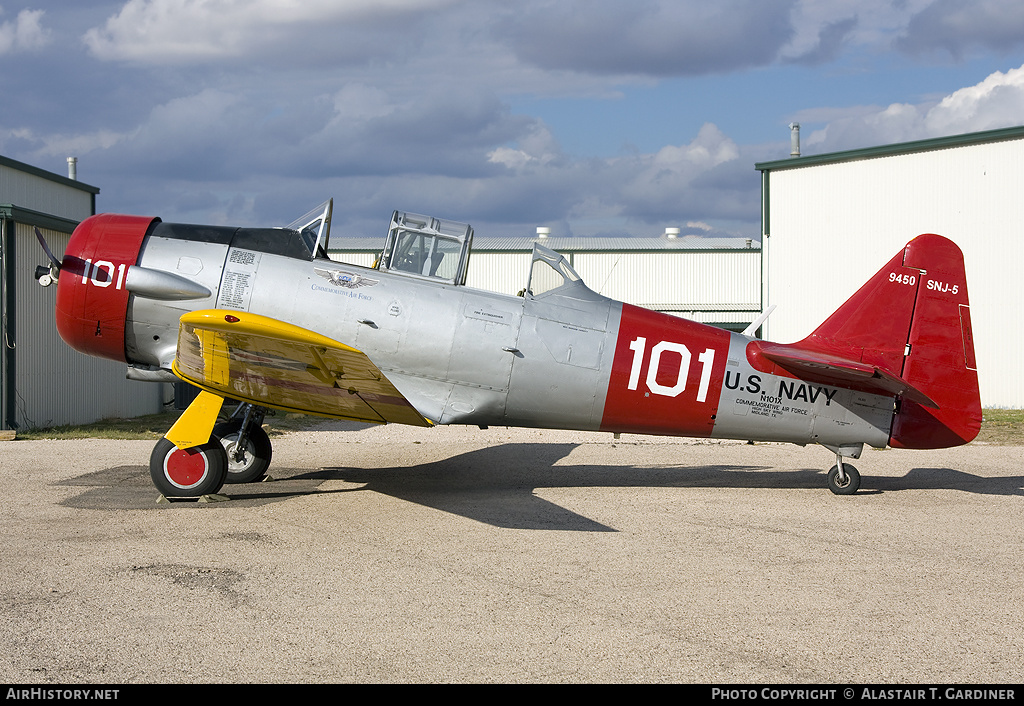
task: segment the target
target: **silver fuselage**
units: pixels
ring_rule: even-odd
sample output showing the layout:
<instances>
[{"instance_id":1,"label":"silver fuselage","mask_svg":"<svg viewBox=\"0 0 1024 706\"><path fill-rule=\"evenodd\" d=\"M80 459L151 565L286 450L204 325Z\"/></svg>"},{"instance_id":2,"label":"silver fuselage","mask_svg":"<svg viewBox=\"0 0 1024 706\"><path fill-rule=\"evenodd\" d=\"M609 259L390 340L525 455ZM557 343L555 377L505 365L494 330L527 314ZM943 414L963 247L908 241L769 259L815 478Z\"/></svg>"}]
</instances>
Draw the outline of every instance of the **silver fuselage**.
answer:
<instances>
[{"instance_id":1,"label":"silver fuselage","mask_svg":"<svg viewBox=\"0 0 1024 706\"><path fill-rule=\"evenodd\" d=\"M643 312L592 292L580 281L570 281L543 293L502 294L439 281L415 274L365 268L320 258L309 260L217 243L147 236L137 264L187 277L212 292L208 298L177 301L132 297L125 330L129 363L168 370L175 355L179 316L188 311L210 308L248 311L306 328L363 351L422 415L436 424L504 425L810 443L848 449L864 443L881 448L887 445L895 398L802 381L755 370L746 353L752 338L653 312Z\"/></svg>"}]
</instances>

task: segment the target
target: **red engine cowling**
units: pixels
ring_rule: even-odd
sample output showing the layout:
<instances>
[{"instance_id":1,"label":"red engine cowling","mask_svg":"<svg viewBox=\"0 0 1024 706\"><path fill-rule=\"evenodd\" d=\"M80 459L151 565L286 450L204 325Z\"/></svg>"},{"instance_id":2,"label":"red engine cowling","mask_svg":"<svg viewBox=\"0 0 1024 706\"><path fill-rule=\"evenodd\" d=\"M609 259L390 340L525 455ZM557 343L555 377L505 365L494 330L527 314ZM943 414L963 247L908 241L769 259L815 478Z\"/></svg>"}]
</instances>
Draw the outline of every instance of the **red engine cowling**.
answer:
<instances>
[{"instance_id":1,"label":"red engine cowling","mask_svg":"<svg viewBox=\"0 0 1024 706\"><path fill-rule=\"evenodd\" d=\"M125 326L129 297L126 282L128 268L137 263L143 240L157 218L106 214L89 217L75 229L65 252L58 281L55 316L58 333L68 345L82 353L126 362L125 343Z\"/></svg>"}]
</instances>

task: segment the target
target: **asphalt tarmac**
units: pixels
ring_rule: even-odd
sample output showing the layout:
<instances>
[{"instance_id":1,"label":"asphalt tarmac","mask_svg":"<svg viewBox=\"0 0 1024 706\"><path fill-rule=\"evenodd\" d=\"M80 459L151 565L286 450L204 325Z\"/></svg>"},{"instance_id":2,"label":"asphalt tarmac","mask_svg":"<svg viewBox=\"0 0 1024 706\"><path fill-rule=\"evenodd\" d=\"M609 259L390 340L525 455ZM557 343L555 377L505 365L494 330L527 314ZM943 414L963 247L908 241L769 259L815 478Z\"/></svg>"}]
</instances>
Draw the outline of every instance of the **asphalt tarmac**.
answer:
<instances>
[{"instance_id":1,"label":"asphalt tarmac","mask_svg":"<svg viewBox=\"0 0 1024 706\"><path fill-rule=\"evenodd\" d=\"M274 438L273 482L225 487L226 503L158 502L148 475L149 441L0 441L0 477L3 481L0 625L0 681L8 683L503 682L868 683L1021 683L1024 679L1024 486L1019 447L973 445L942 451L867 451L856 464L864 478L858 495L842 498L827 492L824 472L835 460L824 448L509 429L333 426Z\"/></svg>"}]
</instances>

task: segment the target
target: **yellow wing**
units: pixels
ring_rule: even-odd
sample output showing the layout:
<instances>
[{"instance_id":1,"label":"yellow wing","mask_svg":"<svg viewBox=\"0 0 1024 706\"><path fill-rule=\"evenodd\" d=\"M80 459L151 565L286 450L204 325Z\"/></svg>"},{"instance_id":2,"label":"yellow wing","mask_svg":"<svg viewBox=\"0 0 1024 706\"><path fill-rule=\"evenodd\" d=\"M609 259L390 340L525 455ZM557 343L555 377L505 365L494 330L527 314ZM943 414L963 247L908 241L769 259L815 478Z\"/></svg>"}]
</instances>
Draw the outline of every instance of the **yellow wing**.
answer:
<instances>
[{"instance_id":1,"label":"yellow wing","mask_svg":"<svg viewBox=\"0 0 1024 706\"><path fill-rule=\"evenodd\" d=\"M422 426L431 425L403 396L365 354L358 350L314 332L277 320L245 312L210 309L185 314L180 320L177 354L172 368L177 376L208 392L262 406L335 418L378 423L390 422Z\"/></svg>"}]
</instances>

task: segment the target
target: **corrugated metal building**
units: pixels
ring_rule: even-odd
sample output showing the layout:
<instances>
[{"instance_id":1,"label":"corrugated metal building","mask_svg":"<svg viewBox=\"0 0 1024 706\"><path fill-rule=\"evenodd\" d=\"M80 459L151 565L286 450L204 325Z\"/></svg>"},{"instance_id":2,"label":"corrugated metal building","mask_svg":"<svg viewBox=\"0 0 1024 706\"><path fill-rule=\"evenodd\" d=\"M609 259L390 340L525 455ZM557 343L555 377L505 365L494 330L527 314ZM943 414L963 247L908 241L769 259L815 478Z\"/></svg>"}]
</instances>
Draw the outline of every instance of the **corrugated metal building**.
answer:
<instances>
[{"instance_id":1,"label":"corrugated metal building","mask_svg":"<svg viewBox=\"0 0 1024 706\"><path fill-rule=\"evenodd\" d=\"M0 430L83 423L114 416L133 416L161 411L164 385L132 382L125 379L125 365L86 356L69 348L59 337L54 324L55 286L41 288L34 276L35 267L47 261L35 237L34 228L39 227L56 256L60 258L77 223L94 213L98 188L0 156L0 335Z\"/></svg>"},{"instance_id":2,"label":"corrugated metal building","mask_svg":"<svg viewBox=\"0 0 1024 706\"><path fill-rule=\"evenodd\" d=\"M591 289L611 298L644 307L735 330L742 330L761 312L761 252L758 242L741 239L719 239L686 236L679 238L562 238L474 238L466 286L512 294L524 288L534 241L563 254ZM333 237L329 253L334 260L370 267L383 245L384 238Z\"/></svg>"},{"instance_id":3,"label":"corrugated metal building","mask_svg":"<svg viewBox=\"0 0 1024 706\"><path fill-rule=\"evenodd\" d=\"M982 401L986 407L1024 408L1024 334L1020 325L1024 291L1019 285L1024 249L1024 126L970 134L756 164L762 175L762 190L765 305L778 305L765 327L765 336L780 342L793 342L808 334L907 242L921 233L937 233L957 242L965 257Z\"/></svg>"}]
</instances>

